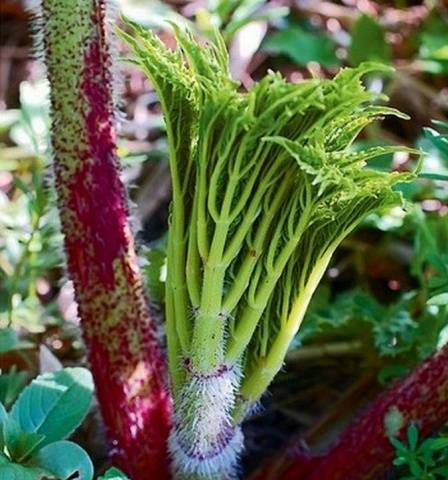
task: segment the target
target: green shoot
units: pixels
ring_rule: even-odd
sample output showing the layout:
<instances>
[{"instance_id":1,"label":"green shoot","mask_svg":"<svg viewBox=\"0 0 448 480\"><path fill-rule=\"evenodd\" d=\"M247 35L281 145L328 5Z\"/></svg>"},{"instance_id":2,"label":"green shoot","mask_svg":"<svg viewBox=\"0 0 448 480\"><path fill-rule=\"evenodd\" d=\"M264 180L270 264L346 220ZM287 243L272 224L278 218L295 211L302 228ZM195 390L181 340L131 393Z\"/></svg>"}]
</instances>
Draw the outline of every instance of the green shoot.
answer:
<instances>
[{"instance_id":1,"label":"green shoot","mask_svg":"<svg viewBox=\"0 0 448 480\"><path fill-rule=\"evenodd\" d=\"M133 24L133 37L123 32L120 35L133 49L135 61L146 72L158 94L164 112L170 150L173 201L171 207L167 260L166 319L172 388L175 396L177 448L182 449L184 467L176 466L192 478L223 478L218 475L235 467L235 461L227 459L230 468L218 462L217 438L225 437L222 453L232 440L222 433L229 422L238 425L247 411L259 399L281 367L290 342L297 333L310 300L337 246L370 212L402 203L400 194L392 189L397 182L408 181L415 176L411 173L384 173L366 168L366 161L388 152L415 151L403 147L377 147L356 153L349 148L357 136L369 123L385 115L405 116L393 109L373 104L379 97L364 89L360 79L366 73L388 69L377 64L364 64L355 69L344 69L333 80L310 79L299 84L290 84L278 74L270 73L246 93L230 78L227 51L218 33L213 44L199 44L192 36L173 26L179 47L174 51L169 50L154 34ZM219 406L222 423L216 416L216 408L205 404L209 388L227 403ZM205 450L217 467L198 466ZM201 439L210 438L209 451ZM215 421L215 433L206 430ZM223 380L230 370L235 376Z\"/></svg>"}]
</instances>

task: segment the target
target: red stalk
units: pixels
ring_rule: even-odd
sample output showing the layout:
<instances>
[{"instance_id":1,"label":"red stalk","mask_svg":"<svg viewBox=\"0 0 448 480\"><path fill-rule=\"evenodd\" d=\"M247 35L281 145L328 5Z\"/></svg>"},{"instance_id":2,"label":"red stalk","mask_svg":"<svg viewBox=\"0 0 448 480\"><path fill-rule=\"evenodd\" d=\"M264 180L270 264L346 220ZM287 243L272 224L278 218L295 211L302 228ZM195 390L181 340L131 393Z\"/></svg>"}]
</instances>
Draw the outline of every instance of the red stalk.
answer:
<instances>
[{"instance_id":1,"label":"red stalk","mask_svg":"<svg viewBox=\"0 0 448 480\"><path fill-rule=\"evenodd\" d=\"M123 185L119 177L119 161L116 154L114 106L112 96L111 57L106 35L105 0L84 0L73 2L62 0L42 0L41 19L45 56L51 88L52 145L54 154L54 168L59 210L65 242L68 271L74 284L79 314L101 410L111 443L114 460L133 480L164 479L169 478L167 439L170 427L171 401L166 385L166 371L164 354L159 344L156 326L150 315L136 258Z\"/></svg>"},{"instance_id":2,"label":"red stalk","mask_svg":"<svg viewBox=\"0 0 448 480\"><path fill-rule=\"evenodd\" d=\"M378 480L383 478L391 468L395 452L386 433L385 421L391 413L397 418L401 418L398 436L403 439L406 431L412 421L417 424L421 438L427 437L441 428L448 420L448 344L443 349L429 358L403 379L384 392L357 418L349 426L342 434L337 444L324 457L311 459L300 454L294 457L286 456L273 462L257 475L253 480L269 480L274 478L284 480Z\"/></svg>"}]
</instances>

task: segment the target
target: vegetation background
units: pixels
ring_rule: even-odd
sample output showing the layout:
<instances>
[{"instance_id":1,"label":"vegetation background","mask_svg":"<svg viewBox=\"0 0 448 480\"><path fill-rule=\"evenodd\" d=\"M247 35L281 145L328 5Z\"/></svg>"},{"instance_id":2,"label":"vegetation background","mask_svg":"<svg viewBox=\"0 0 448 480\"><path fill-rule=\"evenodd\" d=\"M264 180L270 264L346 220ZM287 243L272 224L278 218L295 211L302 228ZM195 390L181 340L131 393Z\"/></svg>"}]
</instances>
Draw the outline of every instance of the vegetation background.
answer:
<instances>
[{"instance_id":1,"label":"vegetation background","mask_svg":"<svg viewBox=\"0 0 448 480\"><path fill-rule=\"evenodd\" d=\"M370 76L366 81L370 88L390 96L390 105L410 115L410 122L391 117L365 130L356 146L402 144L424 150L422 173L418 181L400 188L408 202L405 209L398 208L372 216L339 248L313 301L304 324L289 353L284 371L280 374L258 413L254 414L245 426L247 449L243 467L248 472L294 437L305 448L324 449L353 415L390 382L406 373L448 340L448 6L444 1L298 0L205 0L160 2L156 0L121 0L118 7L125 16L147 27L162 29L161 36L169 45L174 41L164 26L166 19L185 23L206 35L210 23L220 27L229 46L232 73L246 89L270 69L278 70L293 83L312 76L331 77L344 65L354 66L368 59L395 66L395 74ZM55 207L50 167L47 101L48 91L40 64L33 59L28 14L22 1L3 0L0 6L0 324L0 402L10 407L25 384L39 373L57 370L62 366L86 365L71 284L64 273L62 243ZM133 206L133 218L154 310L162 294L165 238L170 192L165 131L156 95L142 73L122 63L122 109L125 117L120 130L119 152L123 165L123 174ZM396 478L447 478L431 472L448 465L448 448L427 454L414 427L406 443L396 445ZM107 454L100 421L94 407L75 438L91 455L99 473L107 467ZM416 166L405 153L376 158L371 166L383 170L410 170ZM119 54L127 54L120 44ZM439 438L448 437L448 429Z\"/></svg>"}]
</instances>

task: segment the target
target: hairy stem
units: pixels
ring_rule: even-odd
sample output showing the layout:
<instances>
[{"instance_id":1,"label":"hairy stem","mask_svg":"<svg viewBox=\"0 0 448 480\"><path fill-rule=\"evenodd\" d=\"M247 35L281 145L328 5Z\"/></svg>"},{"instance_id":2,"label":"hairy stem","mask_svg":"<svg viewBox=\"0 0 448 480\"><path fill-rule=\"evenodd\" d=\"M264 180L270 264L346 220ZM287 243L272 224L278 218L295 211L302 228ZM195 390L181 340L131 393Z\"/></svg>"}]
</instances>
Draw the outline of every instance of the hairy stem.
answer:
<instances>
[{"instance_id":1,"label":"hairy stem","mask_svg":"<svg viewBox=\"0 0 448 480\"><path fill-rule=\"evenodd\" d=\"M384 478L391 469L395 451L389 440L388 433L391 429L390 425L394 425L394 434L403 439L409 426L413 421L418 427L420 435L424 438L436 432L448 422L448 344L438 352L434 354L408 375L384 392L357 418L345 430L336 444L326 455L319 457L312 457L299 453L293 455L289 450L287 454L271 460L267 466L256 473L250 480L372 480Z\"/></svg>"},{"instance_id":2,"label":"hairy stem","mask_svg":"<svg viewBox=\"0 0 448 480\"><path fill-rule=\"evenodd\" d=\"M330 480L372 480L383 477L391 467L394 456L394 449L389 440L387 433L387 426L393 416L399 420L399 427L396 433L403 437L411 421L418 425L422 437L426 437L441 428L448 420L448 344L441 351L433 355L406 377L394 385L370 405L368 409L345 430L338 443L323 459L307 480L319 480L324 478Z\"/></svg>"},{"instance_id":3,"label":"hairy stem","mask_svg":"<svg viewBox=\"0 0 448 480\"><path fill-rule=\"evenodd\" d=\"M135 480L170 477L167 450L171 402L166 386L165 359L159 344L156 326L150 315L137 263L132 234L129 224L124 188L119 176L119 163L116 153L114 106L112 91L111 57L106 20L106 2L102 0L79 0L73 3L62 0L43 0L36 18L36 25L42 37L44 53L51 89L52 146L54 155L54 170L60 216L64 235L68 270L74 285L79 314L102 413L116 461Z\"/></svg>"}]
</instances>

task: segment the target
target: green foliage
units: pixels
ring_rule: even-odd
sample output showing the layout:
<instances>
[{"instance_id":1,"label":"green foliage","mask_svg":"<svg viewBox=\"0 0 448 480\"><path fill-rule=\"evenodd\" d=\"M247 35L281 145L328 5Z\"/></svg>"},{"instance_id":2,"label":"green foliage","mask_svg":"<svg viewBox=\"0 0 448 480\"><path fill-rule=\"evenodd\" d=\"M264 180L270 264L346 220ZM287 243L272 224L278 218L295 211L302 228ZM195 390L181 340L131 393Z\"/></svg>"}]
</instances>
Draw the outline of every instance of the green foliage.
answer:
<instances>
[{"instance_id":1,"label":"green foliage","mask_svg":"<svg viewBox=\"0 0 448 480\"><path fill-rule=\"evenodd\" d=\"M164 238L163 242L159 242L157 246L144 250L144 256L147 262L144 267L145 276L147 281L147 284L150 294L151 301L163 305L165 300L165 288L166 266L166 242Z\"/></svg>"},{"instance_id":2,"label":"green foliage","mask_svg":"<svg viewBox=\"0 0 448 480\"><path fill-rule=\"evenodd\" d=\"M415 296L413 292L403 295L398 302L388 305L383 305L377 301L370 295L357 289L340 294L332 302L329 296L325 299L321 298L321 304L317 300L311 306L303 328L299 336L302 342L320 335L331 337L340 334L345 336L363 338L374 345L380 355L393 357L413 350L418 342L417 329L417 324L411 317L409 312L410 306Z\"/></svg>"},{"instance_id":3,"label":"green foliage","mask_svg":"<svg viewBox=\"0 0 448 480\"><path fill-rule=\"evenodd\" d=\"M59 232L54 206L54 199L46 178L46 167L49 162L48 144L49 140L48 119L46 104L46 90L43 85L32 86L24 82L21 87L21 108L18 121L10 127L10 136L20 147L20 157L6 156L6 149L1 153L2 167L14 176L14 189L9 198L1 191L0 194L0 325L8 325L22 326L33 332L42 331L44 322L55 320L50 307L46 308L41 305L36 290L36 280L47 276L50 270L60 266L62 262L62 238Z\"/></svg>"},{"instance_id":4,"label":"green foliage","mask_svg":"<svg viewBox=\"0 0 448 480\"><path fill-rule=\"evenodd\" d=\"M26 383L27 379L27 373L24 371L17 371L17 369L14 365L7 373L2 373L0 376L0 403L4 405L8 409L14 402L20 393L23 389Z\"/></svg>"},{"instance_id":5,"label":"green foliage","mask_svg":"<svg viewBox=\"0 0 448 480\"><path fill-rule=\"evenodd\" d=\"M297 338L296 346L303 344L358 340L362 342L373 363L379 363L375 356L380 356L383 367L378 374L383 383L391 378L402 375L446 342L448 327L448 304L445 299L448 292L447 271L448 261L445 251L448 234L448 217L426 215L417 207L413 207L407 214L404 224L390 231L385 237L385 245L403 240L399 237L412 238L407 267L415 285L412 289L395 294L395 299L385 304L377 300L371 292L357 288L340 293L332 297L327 287L320 288L311 304L303 326Z\"/></svg>"},{"instance_id":6,"label":"green foliage","mask_svg":"<svg viewBox=\"0 0 448 480\"><path fill-rule=\"evenodd\" d=\"M448 217L432 218L425 217L418 209L414 218L416 225L416 233L414 246L415 252L412 263L412 271L419 279L422 286L427 293L429 302L433 304L448 305L440 301L448 291L448 255L446 252L446 243L448 240Z\"/></svg>"},{"instance_id":7,"label":"green foliage","mask_svg":"<svg viewBox=\"0 0 448 480\"><path fill-rule=\"evenodd\" d=\"M22 392L12 408L10 416L20 427L23 431L42 434L45 438L43 445L65 438L77 428L83 419L91 403L93 387L92 378L90 372L81 368L66 369L55 373L44 374L32 381L31 385ZM33 407L37 404L41 404L39 410Z\"/></svg>"},{"instance_id":8,"label":"green foliage","mask_svg":"<svg viewBox=\"0 0 448 480\"><path fill-rule=\"evenodd\" d=\"M30 461L30 465L34 464L41 468L54 474L57 478L66 479L72 478L76 472L77 478L87 480L93 478L93 465L87 453L79 446L73 442L65 441L57 441L45 446L38 451Z\"/></svg>"},{"instance_id":9,"label":"green foliage","mask_svg":"<svg viewBox=\"0 0 448 480\"><path fill-rule=\"evenodd\" d=\"M285 55L299 65L306 65L310 62L317 62L324 67L329 67L337 65L340 63L335 53L336 46L332 40L327 36L321 33L312 31L307 31L298 24L293 24L286 28L269 36L263 46L264 50L272 54Z\"/></svg>"},{"instance_id":10,"label":"green foliage","mask_svg":"<svg viewBox=\"0 0 448 480\"><path fill-rule=\"evenodd\" d=\"M244 95L229 75L227 55L222 39L216 34L215 44L198 45L189 34L174 28L180 49L170 52L155 35L134 25L135 38L121 33L136 55L135 62L143 68L155 86L164 111L170 149L170 162L173 186L173 199L168 250L167 308L170 361L174 378L179 375L177 364L180 355L192 355L193 367L205 372L224 362L239 362L248 346L245 394L257 399L272 377L259 381L257 370L261 357L273 375L280 368L288 344L300 323L309 300L336 246L369 212L401 203L400 195L391 188L393 184L411 179L413 174L385 173L364 168L366 161L377 156L407 149L381 146L354 153L350 148L358 133L380 115L402 115L394 109L372 105L376 95L364 89L359 79L366 73L383 68L377 65L365 64L355 70L343 69L334 80L309 80L297 85L287 83L280 75L271 73ZM198 312L192 319L190 311Z\"/></svg>"},{"instance_id":11,"label":"green foliage","mask_svg":"<svg viewBox=\"0 0 448 480\"><path fill-rule=\"evenodd\" d=\"M89 410L93 391L93 384L90 372L82 368L67 368L61 371L41 375L25 388L8 413L0 403L0 475L1 479L22 480L50 479L67 480L75 474L81 480L91 480L93 476L93 466L91 460L83 449L74 443L62 440L71 434L80 424Z\"/></svg>"},{"instance_id":12,"label":"green foliage","mask_svg":"<svg viewBox=\"0 0 448 480\"><path fill-rule=\"evenodd\" d=\"M2 354L12 350L20 348L23 344L19 339L17 332L10 328L5 328L0 331L0 354Z\"/></svg>"},{"instance_id":13,"label":"green foliage","mask_svg":"<svg viewBox=\"0 0 448 480\"><path fill-rule=\"evenodd\" d=\"M421 31L420 38L420 43L419 56L424 67L429 72L435 74L443 74L448 72L448 22L445 15L441 14L435 10L427 19Z\"/></svg>"},{"instance_id":14,"label":"green foliage","mask_svg":"<svg viewBox=\"0 0 448 480\"><path fill-rule=\"evenodd\" d=\"M408 428L406 442L401 441L395 437L391 437L390 441L394 447L396 452L396 456L393 462L395 466L399 467L403 474L399 480L431 480L444 479L448 477L448 436L442 434L435 438L428 438L419 443L419 434L416 424L411 424Z\"/></svg>"},{"instance_id":15,"label":"green foliage","mask_svg":"<svg viewBox=\"0 0 448 480\"><path fill-rule=\"evenodd\" d=\"M289 8L285 6L276 6L265 0L207 0L205 7L199 6L195 12L195 22L179 14L170 4L157 0L152 0L149 8L145 5L137 5L140 2L122 1L122 12L128 19L146 27L165 27L167 22L174 22L178 25L184 26L194 30L198 29L202 34L213 36L214 29L218 27L227 44L231 43L235 35L244 27L253 22L265 21L269 22L287 16L289 12Z\"/></svg>"},{"instance_id":16,"label":"green foliage","mask_svg":"<svg viewBox=\"0 0 448 480\"><path fill-rule=\"evenodd\" d=\"M99 477L99 479L97 480L128 480L128 477L119 470L120 469L114 468L110 468L103 476Z\"/></svg>"},{"instance_id":17,"label":"green foliage","mask_svg":"<svg viewBox=\"0 0 448 480\"><path fill-rule=\"evenodd\" d=\"M210 30L212 24L215 28L219 28L225 40L229 42L238 31L249 23L259 21L268 21L280 18L289 14L289 8L281 6L274 6L263 0L209 0L207 12L209 16L208 20L204 19L205 11L199 12L198 19L199 27L203 26L204 31Z\"/></svg>"},{"instance_id":18,"label":"green foliage","mask_svg":"<svg viewBox=\"0 0 448 480\"><path fill-rule=\"evenodd\" d=\"M384 32L381 25L373 18L363 13L354 24L351 31L351 43L348 51L349 61L351 65L355 66L367 61L377 61L386 62L390 61L391 55L391 51L390 47L386 41Z\"/></svg>"},{"instance_id":19,"label":"green foliage","mask_svg":"<svg viewBox=\"0 0 448 480\"><path fill-rule=\"evenodd\" d=\"M424 131L425 135L444 158L448 161L448 127L448 122L434 121L433 123L443 132L447 132L447 133L441 133L438 131L431 128L425 128Z\"/></svg>"}]
</instances>

